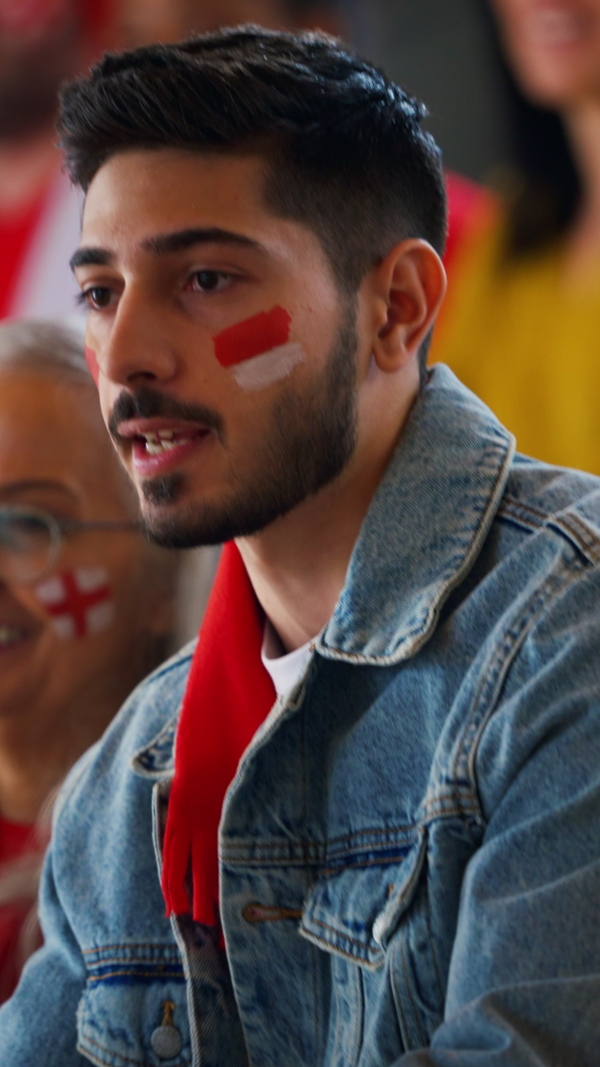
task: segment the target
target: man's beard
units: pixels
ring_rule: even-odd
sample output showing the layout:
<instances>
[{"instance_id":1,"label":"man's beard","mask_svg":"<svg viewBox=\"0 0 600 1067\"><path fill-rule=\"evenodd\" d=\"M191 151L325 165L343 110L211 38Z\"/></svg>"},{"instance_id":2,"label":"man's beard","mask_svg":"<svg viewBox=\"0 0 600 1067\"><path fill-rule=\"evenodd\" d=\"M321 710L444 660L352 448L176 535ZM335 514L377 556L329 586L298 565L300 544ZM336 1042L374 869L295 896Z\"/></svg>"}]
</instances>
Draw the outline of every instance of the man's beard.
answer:
<instances>
[{"instance_id":1,"label":"man's beard","mask_svg":"<svg viewBox=\"0 0 600 1067\"><path fill-rule=\"evenodd\" d=\"M232 472L227 495L217 503L192 502L174 514L169 514L171 504L175 505L186 489L186 474L179 472L144 481L141 490L143 498L156 508L164 504L163 514L143 515L142 522L149 540L166 547L185 548L222 543L232 539L256 534L332 481L342 472L354 452L357 433L356 387L357 339L355 308L348 302L343 323L328 356L325 369L305 394L291 385L279 396L270 413L270 425L265 428L255 462L255 476L247 478ZM223 440L225 436L222 420L215 412L196 406L173 405L151 390L143 389L134 397L124 395L117 401L109 422L110 431L118 439L117 423L124 418L178 415L204 424Z\"/></svg>"}]
</instances>

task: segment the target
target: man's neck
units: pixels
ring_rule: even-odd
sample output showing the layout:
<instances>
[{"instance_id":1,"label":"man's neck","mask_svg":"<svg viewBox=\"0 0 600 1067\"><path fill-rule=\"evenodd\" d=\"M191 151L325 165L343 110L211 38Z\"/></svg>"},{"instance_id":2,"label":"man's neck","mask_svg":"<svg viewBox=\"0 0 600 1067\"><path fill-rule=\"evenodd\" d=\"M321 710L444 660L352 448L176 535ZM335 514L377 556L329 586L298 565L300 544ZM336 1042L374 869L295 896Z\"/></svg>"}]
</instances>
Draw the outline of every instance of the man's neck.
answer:
<instances>
[{"instance_id":1,"label":"man's neck","mask_svg":"<svg viewBox=\"0 0 600 1067\"><path fill-rule=\"evenodd\" d=\"M278 635L285 652L293 651L318 634L331 616L344 583L348 563L363 516L345 516L339 512L335 522L327 523L322 515L313 515L319 509L314 498L278 521L259 536L242 540L238 544L258 599Z\"/></svg>"},{"instance_id":2,"label":"man's neck","mask_svg":"<svg viewBox=\"0 0 600 1067\"><path fill-rule=\"evenodd\" d=\"M405 392L400 411L396 405L395 415L383 412L343 473L331 483L255 536L241 539L237 543L258 599L287 653L295 650L317 635L330 619L344 585L349 561L369 506L389 461L418 390L416 383L413 390Z\"/></svg>"}]
</instances>

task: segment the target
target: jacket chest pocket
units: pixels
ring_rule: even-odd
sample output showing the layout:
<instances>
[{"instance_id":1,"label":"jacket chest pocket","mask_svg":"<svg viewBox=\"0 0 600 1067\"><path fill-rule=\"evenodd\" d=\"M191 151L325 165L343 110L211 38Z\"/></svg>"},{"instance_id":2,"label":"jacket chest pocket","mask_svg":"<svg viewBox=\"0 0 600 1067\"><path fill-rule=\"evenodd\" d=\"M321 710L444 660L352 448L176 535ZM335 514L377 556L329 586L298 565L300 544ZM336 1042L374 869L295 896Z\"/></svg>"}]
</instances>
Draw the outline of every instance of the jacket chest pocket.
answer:
<instances>
[{"instance_id":1,"label":"jacket chest pocket","mask_svg":"<svg viewBox=\"0 0 600 1067\"><path fill-rule=\"evenodd\" d=\"M435 963L430 942L425 888L426 836L419 830L401 847L345 856L342 869L332 870L314 885L307 898L300 926L300 934L331 955L330 1010L325 1067L371 1067L395 1060L407 1050L424 1045L441 1018L441 991L435 972Z\"/></svg>"},{"instance_id":2,"label":"jacket chest pocket","mask_svg":"<svg viewBox=\"0 0 600 1067\"><path fill-rule=\"evenodd\" d=\"M185 978L177 948L169 945L124 945L86 951L87 977L86 988L78 1008L78 1050L95 1064L111 1067L185 1067L192 1062Z\"/></svg>"}]
</instances>

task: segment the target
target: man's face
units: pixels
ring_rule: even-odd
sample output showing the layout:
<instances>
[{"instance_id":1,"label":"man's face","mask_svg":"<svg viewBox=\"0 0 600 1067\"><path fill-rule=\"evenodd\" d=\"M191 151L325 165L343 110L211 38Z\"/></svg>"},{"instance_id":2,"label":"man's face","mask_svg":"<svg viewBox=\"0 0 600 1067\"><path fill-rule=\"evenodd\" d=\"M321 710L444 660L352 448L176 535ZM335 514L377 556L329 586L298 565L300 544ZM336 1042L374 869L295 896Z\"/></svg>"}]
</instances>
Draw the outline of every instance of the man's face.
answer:
<instances>
[{"instance_id":1,"label":"man's face","mask_svg":"<svg viewBox=\"0 0 600 1067\"><path fill-rule=\"evenodd\" d=\"M319 240L305 226L272 216L261 199L265 165L257 158L207 155L170 149L124 153L111 158L98 172L89 189L84 212L81 247L75 258L77 277L89 308L87 333L88 359L96 365L102 410L121 457L138 490L145 521L154 538L164 543L184 545L214 542L258 532L340 475L353 455L356 432L355 377L357 340L352 303L341 298Z\"/></svg>"}]
</instances>

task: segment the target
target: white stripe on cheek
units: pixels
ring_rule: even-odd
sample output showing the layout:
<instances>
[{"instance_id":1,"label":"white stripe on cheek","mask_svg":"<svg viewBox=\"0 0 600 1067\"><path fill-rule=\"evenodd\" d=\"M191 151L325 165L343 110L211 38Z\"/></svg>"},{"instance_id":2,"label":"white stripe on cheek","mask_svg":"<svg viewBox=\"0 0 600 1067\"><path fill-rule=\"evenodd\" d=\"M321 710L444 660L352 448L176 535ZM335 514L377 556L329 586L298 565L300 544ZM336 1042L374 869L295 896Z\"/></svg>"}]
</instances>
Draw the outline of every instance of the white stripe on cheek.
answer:
<instances>
[{"instance_id":1,"label":"white stripe on cheek","mask_svg":"<svg viewBox=\"0 0 600 1067\"><path fill-rule=\"evenodd\" d=\"M37 598L50 616L50 624L57 636L64 640L80 638L103 631L112 625L115 611L111 595L108 572L102 566L78 568L56 575L37 584L35 591Z\"/></svg>"},{"instance_id":2,"label":"white stripe on cheek","mask_svg":"<svg viewBox=\"0 0 600 1067\"><path fill-rule=\"evenodd\" d=\"M94 606L89 609L87 613L87 620L88 632L92 634L100 632L108 628L113 624L115 616L114 606L112 602L108 601Z\"/></svg>"},{"instance_id":3,"label":"white stripe on cheek","mask_svg":"<svg viewBox=\"0 0 600 1067\"><path fill-rule=\"evenodd\" d=\"M64 588L60 577L55 576L41 582L36 585L35 590L36 596L43 605L52 605L60 601L64 595Z\"/></svg>"},{"instance_id":4,"label":"white stripe on cheek","mask_svg":"<svg viewBox=\"0 0 600 1067\"><path fill-rule=\"evenodd\" d=\"M51 619L50 624L57 636L63 640L71 640L77 637L74 619L66 615L61 615Z\"/></svg>"},{"instance_id":5,"label":"white stripe on cheek","mask_svg":"<svg viewBox=\"0 0 600 1067\"><path fill-rule=\"evenodd\" d=\"M288 376L298 364L305 360L305 352L301 344L290 342L272 349L253 358L234 365L231 369L236 383L243 389L250 392L262 389Z\"/></svg>"},{"instance_id":6,"label":"white stripe on cheek","mask_svg":"<svg viewBox=\"0 0 600 1067\"><path fill-rule=\"evenodd\" d=\"M108 573L104 567L98 566L79 567L75 572L78 586L81 591L92 593L108 585Z\"/></svg>"}]
</instances>

